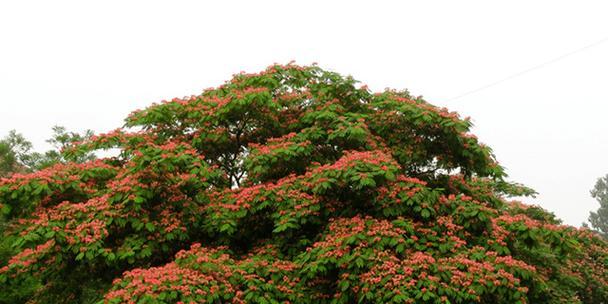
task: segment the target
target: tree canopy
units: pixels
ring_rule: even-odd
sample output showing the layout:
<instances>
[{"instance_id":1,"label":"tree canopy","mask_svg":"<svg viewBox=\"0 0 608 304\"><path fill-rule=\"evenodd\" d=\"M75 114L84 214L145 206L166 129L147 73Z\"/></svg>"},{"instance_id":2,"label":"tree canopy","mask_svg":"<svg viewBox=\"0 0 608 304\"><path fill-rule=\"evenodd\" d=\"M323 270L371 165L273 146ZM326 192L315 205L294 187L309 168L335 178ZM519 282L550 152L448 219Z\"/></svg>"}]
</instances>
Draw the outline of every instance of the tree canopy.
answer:
<instances>
[{"instance_id":1,"label":"tree canopy","mask_svg":"<svg viewBox=\"0 0 608 304\"><path fill-rule=\"evenodd\" d=\"M5 299L46 303L484 303L602 303L608 301L608 245L594 233L562 224L549 212L508 199L514 196L533 195L535 191L510 181L489 148L470 133L471 121L403 91L389 90L375 94L355 80L317 66L274 65L257 74L239 73L222 85L195 96L172 99L132 113L122 128L86 139L65 149L65 156L76 160L98 149L118 149L118 156L86 161L60 163L29 174L15 174L0 181L1 212L9 225L5 234L16 252L0 267L0 279Z\"/></svg>"}]
</instances>

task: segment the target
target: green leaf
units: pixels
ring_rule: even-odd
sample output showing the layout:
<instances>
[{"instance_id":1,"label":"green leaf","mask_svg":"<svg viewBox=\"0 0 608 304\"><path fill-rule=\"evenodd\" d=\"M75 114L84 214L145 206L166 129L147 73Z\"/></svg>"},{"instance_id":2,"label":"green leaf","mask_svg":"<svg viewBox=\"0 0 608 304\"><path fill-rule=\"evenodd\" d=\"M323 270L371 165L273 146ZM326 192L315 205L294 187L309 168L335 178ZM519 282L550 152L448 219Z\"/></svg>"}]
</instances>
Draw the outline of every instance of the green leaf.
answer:
<instances>
[{"instance_id":1,"label":"green leaf","mask_svg":"<svg viewBox=\"0 0 608 304\"><path fill-rule=\"evenodd\" d=\"M149 222L145 224L145 228L149 231L151 232L155 231L155 225L153 223Z\"/></svg>"}]
</instances>

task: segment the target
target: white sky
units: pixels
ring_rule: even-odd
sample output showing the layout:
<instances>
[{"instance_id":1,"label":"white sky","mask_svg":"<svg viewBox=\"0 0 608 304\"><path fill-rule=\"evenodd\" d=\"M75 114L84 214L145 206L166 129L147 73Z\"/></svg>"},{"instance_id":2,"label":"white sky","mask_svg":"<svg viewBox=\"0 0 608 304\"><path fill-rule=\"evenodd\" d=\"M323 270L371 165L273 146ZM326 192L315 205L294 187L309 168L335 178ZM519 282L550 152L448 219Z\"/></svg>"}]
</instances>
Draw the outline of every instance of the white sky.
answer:
<instances>
[{"instance_id":1,"label":"white sky","mask_svg":"<svg viewBox=\"0 0 608 304\"><path fill-rule=\"evenodd\" d=\"M568 224L579 225L598 204L588 195L597 178L608 173L608 86L608 41L485 89L456 99L452 98L508 77L608 37L608 4L604 1L370 1L366 4L354 1L257 1L214 1L213 5L197 1L0 1L0 137L15 128L32 141L39 150L44 150L53 125L60 124L71 130L91 129L103 132L119 127L127 113L164 99L200 93L205 88L219 85L241 70L256 72L275 62L285 63L293 59L302 64L318 62L321 67L352 75L376 91L388 87L409 90L433 103L472 117L476 125L474 132L484 142L491 146L513 180L527 184L541 193L534 202L555 213Z\"/></svg>"}]
</instances>

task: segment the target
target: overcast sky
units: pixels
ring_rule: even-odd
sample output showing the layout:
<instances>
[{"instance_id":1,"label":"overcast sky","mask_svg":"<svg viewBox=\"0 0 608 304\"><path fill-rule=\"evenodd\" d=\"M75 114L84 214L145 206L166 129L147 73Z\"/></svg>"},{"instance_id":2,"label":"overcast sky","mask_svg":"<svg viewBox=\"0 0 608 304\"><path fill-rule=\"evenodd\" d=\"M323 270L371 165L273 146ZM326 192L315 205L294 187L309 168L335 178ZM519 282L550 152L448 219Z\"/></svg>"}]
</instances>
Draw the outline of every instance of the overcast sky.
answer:
<instances>
[{"instance_id":1,"label":"overcast sky","mask_svg":"<svg viewBox=\"0 0 608 304\"><path fill-rule=\"evenodd\" d=\"M63 125L72 130L92 129L99 133L120 127L125 116L133 110L166 99L200 93L205 88L219 85L239 71L256 72L275 62L285 63L293 59L302 64L318 62L321 67L353 76L376 91L388 87L409 90L433 103L472 117L478 137L493 148L498 159L507 169L511 179L529 185L541 193L536 200L529 200L555 213L568 224L579 226L600 205L588 195L597 178L608 173L608 4L604 1L369 1L365 3L351 1L262 1L214 1L212 5L197 1L0 1L0 137L15 128L33 142L38 150L44 150L53 125Z\"/></svg>"}]
</instances>

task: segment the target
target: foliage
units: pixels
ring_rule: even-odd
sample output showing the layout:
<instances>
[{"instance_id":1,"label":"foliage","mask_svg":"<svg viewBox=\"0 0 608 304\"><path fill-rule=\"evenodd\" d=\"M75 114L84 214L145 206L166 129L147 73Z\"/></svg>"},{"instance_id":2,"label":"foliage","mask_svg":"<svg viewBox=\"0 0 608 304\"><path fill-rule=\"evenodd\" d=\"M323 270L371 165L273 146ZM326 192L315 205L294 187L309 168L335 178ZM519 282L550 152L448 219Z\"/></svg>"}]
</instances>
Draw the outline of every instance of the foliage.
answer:
<instances>
[{"instance_id":1,"label":"foliage","mask_svg":"<svg viewBox=\"0 0 608 304\"><path fill-rule=\"evenodd\" d=\"M507 181L505 171L495 160L490 149L469 132L471 122L401 90L373 93L350 78L312 66L287 65L274 65L258 74L240 74L218 88L205 90L201 95L167 101L130 114L123 128L89 138L63 151L66 158L79 160L97 149L119 149L119 156L77 163L60 163L29 174L16 174L0 182L1 211L10 225L7 236L16 252L0 269L3 289L14 293L34 278L39 285L26 298L37 302L68 303L286 303L600 303L608 300L608 244L591 232L562 225L543 209L507 200L510 196L535 194L531 189Z\"/></svg>"},{"instance_id":2,"label":"foliage","mask_svg":"<svg viewBox=\"0 0 608 304\"><path fill-rule=\"evenodd\" d=\"M75 143L86 139L92 136L93 132L88 130L82 134L66 131L65 127L55 126L53 129L53 135L47 142L53 145L53 149L49 150L44 153L32 152L33 145L22 135L12 129L7 136L0 141L0 177L7 177L15 173L26 173L42 169L58 163L75 162L81 163L92 160L96 157L93 153L86 153L76 158L70 158L65 156L63 150ZM18 303L26 301L36 290L40 288L41 283L37 277L31 277L11 285L9 289L4 292L0 293L0 303ZM15 242L15 235L5 235L7 224L4 218L0 218L0 233L3 237L0 243L0 265L6 265L11 257L19 251L11 245ZM23 199L27 199L28 194L24 193Z\"/></svg>"},{"instance_id":3,"label":"foliage","mask_svg":"<svg viewBox=\"0 0 608 304\"><path fill-rule=\"evenodd\" d=\"M32 162L30 152L32 148L32 144L21 135L14 130L11 130L7 136L0 140L0 177L7 176L11 173L16 172L24 172L30 167Z\"/></svg>"},{"instance_id":4,"label":"foliage","mask_svg":"<svg viewBox=\"0 0 608 304\"><path fill-rule=\"evenodd\" d=\"M591 212L589 217L589 221L594 229L596 230L606 238L608 238L608 174L602 178L599 178L591 192L592 197L596 199L600 205L600 206L596 212Z\"/></svg>"},{"instance_id":5,"label":"foliage","mask_svg":"<svg viewBox=\"0 0 608 304\"><path fill-rule=\"evenodd\" d=\"M0 140L0 177L7 177L14 173L26 173L38 170L60 162L74 162L81 163L95 159L95 155L91 152L82 154L75 157L67 156L62 151L74 144L76 144L89 138L93 135L93 131L87 130L82 134L74 132L68 132L65 127L59 126L53 126L53 136L46 141L54 147L44 153L32 152L33 145L21 134L12 129L7 136Z\"/></svg>"}]
</instances>

